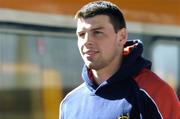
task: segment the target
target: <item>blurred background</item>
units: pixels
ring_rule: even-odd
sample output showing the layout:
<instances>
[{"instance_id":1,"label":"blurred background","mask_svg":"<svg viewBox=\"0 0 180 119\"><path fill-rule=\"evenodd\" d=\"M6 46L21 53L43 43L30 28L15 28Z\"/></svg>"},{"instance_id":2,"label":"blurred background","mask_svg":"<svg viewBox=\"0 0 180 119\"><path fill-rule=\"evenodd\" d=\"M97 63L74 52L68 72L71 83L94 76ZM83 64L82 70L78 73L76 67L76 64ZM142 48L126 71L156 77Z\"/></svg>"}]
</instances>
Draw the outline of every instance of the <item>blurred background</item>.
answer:
<instances>
[{"instance_id":1,"label":"blurred background","mask_svg":"<svg viewBox=\"0 0 180 119\"><path fill-rule=\"evenodd\" d=\"M83 64L76 43L76 34L75 36L76 25L73 16L79 8L91 0L7 0L0 0L0 119L58 119L58 113L59 105L63 97L70 91L77 86L82 83L81 76L81 71ZM129 40L134 39L141 39L144 43L144 56L153 62L152 70L155 72L175 90L180 98L180 0L110 0L117 4L122 10L124 12L127 23L129 34Z\"/></svg>"}]
</instances>

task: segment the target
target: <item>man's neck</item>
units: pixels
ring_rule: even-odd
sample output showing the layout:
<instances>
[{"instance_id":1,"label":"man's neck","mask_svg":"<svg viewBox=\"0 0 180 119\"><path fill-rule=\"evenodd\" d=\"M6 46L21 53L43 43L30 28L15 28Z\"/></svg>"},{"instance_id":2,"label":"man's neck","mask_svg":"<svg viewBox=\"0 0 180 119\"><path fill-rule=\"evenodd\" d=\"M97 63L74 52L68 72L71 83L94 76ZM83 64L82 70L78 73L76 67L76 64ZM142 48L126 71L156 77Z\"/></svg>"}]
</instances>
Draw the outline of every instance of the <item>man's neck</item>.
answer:
<instances>
[{"instance_id":1,"label":"man's neck","mask_svg":"<svg viewBox=\"0 0 180 119\"><path fill-rule=\"evenodd\" d=\"M109 79L112 75L116 73L120 66L120 62L117 63L108 67L104 68L100 70L93 70L92 68L92 72L94 80L97 84L100 84L105 81Z\"/></svg>"}]
</instances>

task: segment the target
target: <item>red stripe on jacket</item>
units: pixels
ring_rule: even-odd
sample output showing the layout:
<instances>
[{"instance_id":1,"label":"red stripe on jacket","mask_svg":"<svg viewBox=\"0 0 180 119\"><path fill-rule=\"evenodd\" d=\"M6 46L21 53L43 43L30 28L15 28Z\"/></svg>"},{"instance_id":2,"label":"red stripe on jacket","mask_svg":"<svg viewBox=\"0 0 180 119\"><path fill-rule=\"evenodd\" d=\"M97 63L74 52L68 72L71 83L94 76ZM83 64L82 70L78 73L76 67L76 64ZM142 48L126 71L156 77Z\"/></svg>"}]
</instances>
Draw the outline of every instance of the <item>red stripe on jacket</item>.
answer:
<instances>
[{"instance_id":1,"label":"red stripe on jacket","mask_svg":"<svg viewBox=\"0 0 180 119\"><path fill-rule=\"evenodd\" d=\"M155 74L149 70L147 69L143 69L138 75L134 77L135 81L136 81L140 88L144 89L151 97L154 100L158 107L163 117L163 119L180 119L180 103L175 92L166 82L162 80Z\"/></svg>"}]
</instances>

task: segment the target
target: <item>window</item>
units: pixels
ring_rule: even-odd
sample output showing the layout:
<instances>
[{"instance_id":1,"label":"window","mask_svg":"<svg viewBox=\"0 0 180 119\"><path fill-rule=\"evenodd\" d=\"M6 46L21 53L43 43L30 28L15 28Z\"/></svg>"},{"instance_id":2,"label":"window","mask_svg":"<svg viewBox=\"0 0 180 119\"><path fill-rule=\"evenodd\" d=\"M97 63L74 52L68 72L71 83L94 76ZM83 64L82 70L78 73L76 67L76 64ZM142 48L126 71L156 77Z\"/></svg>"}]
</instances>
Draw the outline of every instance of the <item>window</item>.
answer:
<instances>
[{"instance_id":1,"label":"window","mask_svg":"<svg viewBox=\"0 0 180 119\"><path fill-rule=\"evenodd\" d=\"M48 29L45 31L38 31L38 28L44 29L39 26L39 27L30 30L6 30L0 31L0 106L0 118L5 119L47 119L58 118L58 112L60 102L64 95L82 82L81 77L81 72L83 63L78 50L76 40L75 32L61 31L65 29L56 30L56 32L48 31L53 29Z\"/></svg>"},{"instance_id":2,"label":"window","mask_svg":"<svg viewBox=\"0 0 180 119\"><path fill-rule=\"evenodd\" d=\"M179 85L180 81L179 69L180 65L180 42L174 40L174 41L170 39L166 40L162 39L158 39L154 44L152 50L152 55L153 69L161 78L167 82L176 90L178 90Z\"/></svg>"}]
</instances>

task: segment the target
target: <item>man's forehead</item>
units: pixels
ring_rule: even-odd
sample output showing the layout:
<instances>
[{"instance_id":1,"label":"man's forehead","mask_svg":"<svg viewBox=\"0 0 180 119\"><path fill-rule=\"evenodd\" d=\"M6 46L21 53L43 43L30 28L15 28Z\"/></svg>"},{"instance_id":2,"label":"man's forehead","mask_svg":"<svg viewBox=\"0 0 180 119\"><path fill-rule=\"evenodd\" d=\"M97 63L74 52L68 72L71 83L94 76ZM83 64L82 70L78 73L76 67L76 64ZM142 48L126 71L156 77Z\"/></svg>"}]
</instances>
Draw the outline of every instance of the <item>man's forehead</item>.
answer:
<instances>
[{"instance_id":1,"label":"man's forehead","mask_svg":"<svg viewBox=\"0 0 180 119\"><path fill-rule=\"evenodd\" d=\"M101 19L95 19L91 18L83 19L82 18L80 19L81 18L77 19L77 31L87 30L100 29L104 28L104 26L108 23L106 22Z\"/></svg>"},{"instance_id":2,"label":"man's forehead","mask_svg":"<svg viewBox=\"0 0 180 119\"><path fill-rule=\"evenodd\" d=\"M88 20L86 19L78 19L77 22L77 29L81 29L90 28L92 27L92 23L88 22Z\"/></svg>"}]
</instances>

